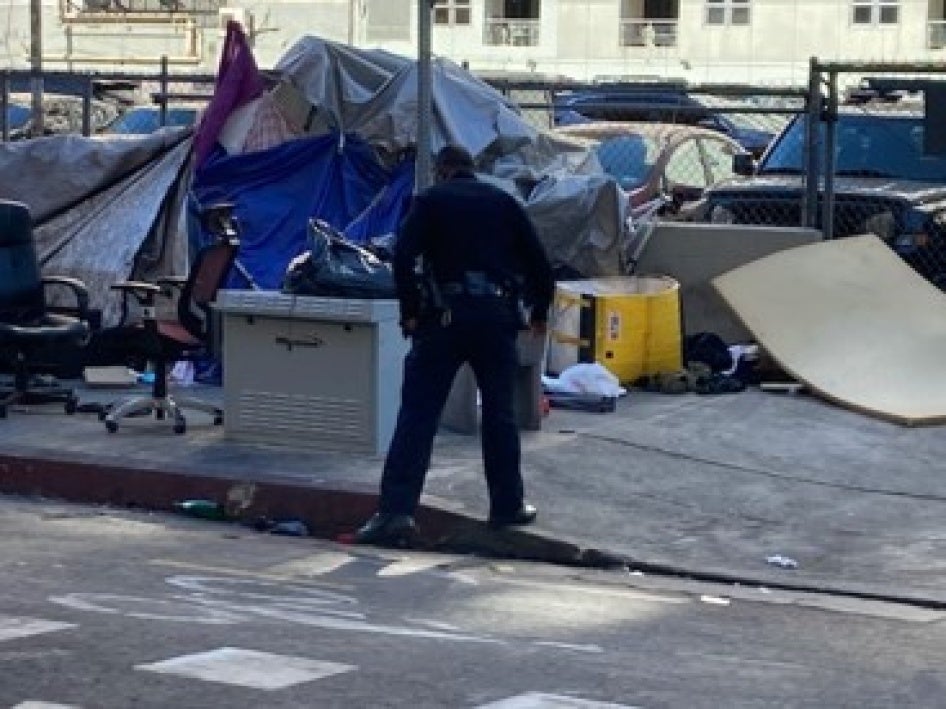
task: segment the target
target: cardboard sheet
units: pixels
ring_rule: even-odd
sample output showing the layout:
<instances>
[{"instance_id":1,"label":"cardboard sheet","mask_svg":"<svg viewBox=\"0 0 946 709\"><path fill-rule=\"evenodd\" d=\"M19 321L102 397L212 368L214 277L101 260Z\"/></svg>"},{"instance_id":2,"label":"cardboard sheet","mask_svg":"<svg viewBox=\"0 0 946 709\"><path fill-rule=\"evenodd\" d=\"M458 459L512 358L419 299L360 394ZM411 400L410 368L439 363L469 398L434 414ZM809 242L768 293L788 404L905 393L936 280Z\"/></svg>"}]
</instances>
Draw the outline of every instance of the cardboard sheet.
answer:
<instances>
[{"instance_id":1,"label":"cardboard sheet","mask_svg":"<svg viewBox=\"0 0 946 709\"><path fill-rule=\"evenodd\" d=\"M946 378L942 377L946 353L946 295L917 274L880 239L869 234L785 250L721 275L711 283L768 353L789 373L827 399L862 412L909 425L946 422Z\"/></svg>"}]
</instances>

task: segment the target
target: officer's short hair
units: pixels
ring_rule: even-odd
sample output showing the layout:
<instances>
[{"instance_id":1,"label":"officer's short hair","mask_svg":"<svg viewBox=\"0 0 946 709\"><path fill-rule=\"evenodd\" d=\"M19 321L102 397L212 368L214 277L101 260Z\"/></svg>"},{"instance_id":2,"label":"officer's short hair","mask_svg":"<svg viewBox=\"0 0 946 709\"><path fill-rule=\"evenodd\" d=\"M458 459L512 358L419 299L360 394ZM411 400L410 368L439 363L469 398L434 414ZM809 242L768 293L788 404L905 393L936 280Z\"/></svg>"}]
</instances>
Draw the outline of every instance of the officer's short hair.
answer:
<instances>
[{"instance_id":1,"label":"officer's short hair","mask_svg":"<svg viewBox=\"0 0 946 709\"><path fill-rule=\"evenodd\" d=\"M469 151L462 147L454 145L448 145L440 150L436 155L434 168L439 172L446 173L451 173L457 171L468 171L472 172L474 169L474 161L472 156Z\"/></svg>"}]
</instances>

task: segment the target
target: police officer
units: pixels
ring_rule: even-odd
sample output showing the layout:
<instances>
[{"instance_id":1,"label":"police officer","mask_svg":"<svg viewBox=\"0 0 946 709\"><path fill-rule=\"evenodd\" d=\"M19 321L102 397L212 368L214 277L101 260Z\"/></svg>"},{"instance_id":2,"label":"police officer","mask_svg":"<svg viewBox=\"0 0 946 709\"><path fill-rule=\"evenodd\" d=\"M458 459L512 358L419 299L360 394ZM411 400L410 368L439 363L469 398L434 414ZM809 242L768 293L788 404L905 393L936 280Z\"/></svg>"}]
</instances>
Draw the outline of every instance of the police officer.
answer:
<instances>
[{"instance_id":1,"label":"police officer","mask_svg":"<svg viewBox=\"0 0 946 709\"><path fill-rule=\"evenodd\" d=\"M517 332L526 325L543 338L554 285L550 264L527 213L511 195L474 177L471 153L459 147L446 146L435 159L436 185L417 196L400 228L393 261L403 331L413 342L405 361L400 412L382 473L378 512L355 533L357 543L394 544L408 540L416 531L413 515L419 501L440 416L460 365L470 363L482 400L482 453L490 504L489 521L493 527L531 523L536 517L536 508L525 502L520 465L520 438L514 410L515 379L518 367ZM522 305L526 306L528 323L524 322Z\"/></svg>"}]
</instances>

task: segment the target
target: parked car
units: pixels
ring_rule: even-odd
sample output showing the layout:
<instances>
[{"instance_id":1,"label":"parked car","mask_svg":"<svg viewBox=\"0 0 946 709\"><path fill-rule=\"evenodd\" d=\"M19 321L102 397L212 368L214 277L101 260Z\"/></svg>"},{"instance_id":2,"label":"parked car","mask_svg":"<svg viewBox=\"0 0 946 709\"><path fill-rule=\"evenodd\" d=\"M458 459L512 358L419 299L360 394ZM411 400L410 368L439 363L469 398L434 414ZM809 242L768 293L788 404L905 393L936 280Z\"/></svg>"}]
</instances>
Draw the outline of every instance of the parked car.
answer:
<instances>
[{"instance_id":1,"label":"parked car","mask_svg":"<svg viewBox=\"0 0 946 709\"><path fill-rule=\"evenodd\" d=\"M560 126L599 121L678 123L705 127L733 138L747 151L759 157L778 131L760 114L731 112L726 108L741 104L738 98L690 95L683 88L654 86L640 87L602 87L597 89L560 92L553 97L553 126Z\"/></svg>"},{"instance_id":2,"label":"parked car","mask_svg":"<svg viewBox=\"0 0 946 709\"><path fill-rule=\"evenodd\" d=\"M126 110L102 132L110 134L150 134L162 127L173 126L178 127L195 125L200 115L200 109L196 107L168 107L163 125L161 121L160 108L156 106L136 106Z\"/></svg>"},{"instance_id":3,"label":"parked car","mask_svg":"<svg viewBox=\"0 0 946 709\"><path fill-rule=\"evenodd\" d=\"M6 125L8 130L12 133L16 131L21 130L26 127L29 122L31 114L30 108L14 103L9 103L6 109Z\"/></svg>"},{"instance_id":4,"label":"parked car","mask_svg":"<svg viewBox=\"0 0 946 709\"><path fill-rule=\"evenodd\" d=\"M699 199L707 187L735 176L733 170L734 156L746 153L735 140L712 130L689 125L656 123L593 122L553 128L553 134L584 141L595 153L603 169L617 180L623 189L629 192L632 207L647 203L662 194L672 197L677 207Z\"/></svg>"},{"instance_id":5,"label":"parked car","mask_svg":"<svg viewBox=\"0 0 946 709\"><path fill-rule=\"evenodd\" d=\"M833 232L830 237L875 233L891 245L909 263L930 280L946 288L946 155L929 154L925 148L925 121L921 110L884 110L841 107L836 126ZM778 136L756 167L738 159L733 169L747 174L709 187L693 215L696 219L720 223L800 226L805 188L805 147L807 115L800 114ZM825 130L823 122L819 127L816 149L820 166L824 163ZM820 209L817 224L822 225Z\"/></svg>"}]
</instances>

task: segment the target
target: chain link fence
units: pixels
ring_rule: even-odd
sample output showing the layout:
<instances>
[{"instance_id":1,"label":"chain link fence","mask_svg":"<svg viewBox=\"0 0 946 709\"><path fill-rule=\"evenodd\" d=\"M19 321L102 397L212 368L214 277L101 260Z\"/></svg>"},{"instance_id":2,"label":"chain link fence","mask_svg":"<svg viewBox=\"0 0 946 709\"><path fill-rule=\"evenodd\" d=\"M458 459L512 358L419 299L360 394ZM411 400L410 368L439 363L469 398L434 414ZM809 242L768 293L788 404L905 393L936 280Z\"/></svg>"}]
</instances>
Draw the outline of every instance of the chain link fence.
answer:
<instances>
[{"instance_id":1,"label":"chain link fence","mask_svg":"<svg viewBox=\"0 0 946 709\"><path fill-rule=\"evenodd\" d=\"M632 209L646 209L659 194L670 199L658 218L718 223L816 228L828 239L871 233L880 237L924 277L946 289L946 133L941 128L946 115L946 92L930 74L944 73L942 66L822 64L813 59L809 87L791 89L744 86L691 86L676 83L632 84L542 84L490 82L515 103L533 125L578 142L595 152L603 168L629 192Z\"/></svg>"},{"instance_id":2,"label":"chain link fence","mask_svg":"<svg viewBox=\"0 0 946 709\"><path fill-rule=\"evenodd\" d=\"M659 218L722 223L816 228L829 238L876 233L923 276L946 288L946 134L941 127L946 116L946 93L937 82L942 65L820 64L814 59L808 88L688 84L680 82L634 83L607 82L577 83L542 77L483 77L519 108L527 122L566 141L594 152L602 166L628 193L632 209L651 210L654 199L667 199ZM130 133L188 121L185 106L195 114L211 93L214 76L170 74L165 66L150 74L44 72L44 132L98 133L114 128L132 104L150 109L150 116L127 117ZM26 138L33 132L28 71L0 71L0 139Z\"/></svg>"}]
</instances>

